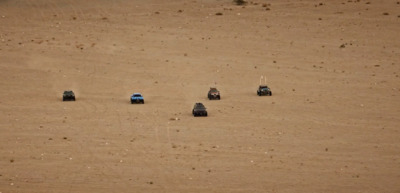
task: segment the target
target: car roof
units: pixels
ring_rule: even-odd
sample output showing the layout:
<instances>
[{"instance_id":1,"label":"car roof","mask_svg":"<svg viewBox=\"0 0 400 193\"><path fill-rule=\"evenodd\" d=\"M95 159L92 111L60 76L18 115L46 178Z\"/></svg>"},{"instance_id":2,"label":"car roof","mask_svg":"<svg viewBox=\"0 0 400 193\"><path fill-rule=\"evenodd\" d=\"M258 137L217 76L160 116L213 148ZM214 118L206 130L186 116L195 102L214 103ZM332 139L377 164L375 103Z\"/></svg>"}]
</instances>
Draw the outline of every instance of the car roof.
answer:
<instances>
[{"instance_id":1,"label":"car roof","mask_svg":"<svg viewBox=\"0 0 400 193\"><path fill-rule=\"evenodd\" d=\"M268 88L268 86L266 85L261 85L258 87L263 88Z\"/></svg>"},{"instance_id":2,"label":"car roof","mask_svg":"<svg viewBox=\"0 0 400 193\"><path fill-rule=\"evenodd\" d=\"M133 93L133 95L141 95L141 93Z\"/></svg>"},{"instance_id":3,"label":"car roof","mask_svg":"<svg viewBox=\"0 0 400 193\"><path fill-rule=\"evenodd\" d=\"M205 106L201 103L195 103L195 106L201 108L205 108Z\"/></svg>"}]
</instances>

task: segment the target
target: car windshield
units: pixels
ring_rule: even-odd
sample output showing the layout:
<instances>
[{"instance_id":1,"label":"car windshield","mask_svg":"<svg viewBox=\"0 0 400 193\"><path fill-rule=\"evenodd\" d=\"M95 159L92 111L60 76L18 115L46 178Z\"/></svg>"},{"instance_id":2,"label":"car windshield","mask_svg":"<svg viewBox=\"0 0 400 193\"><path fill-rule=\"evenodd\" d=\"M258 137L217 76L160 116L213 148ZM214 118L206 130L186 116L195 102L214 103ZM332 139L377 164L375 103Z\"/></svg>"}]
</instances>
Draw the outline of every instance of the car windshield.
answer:
<instances>
[{"instance_id":1,"label":"car windshield","mask_svg":"<svg viewBox=\"0 0 400 193\"><path fill-rule=\"evenodd\" d=\"M141 97L141 95L139 94L135 94L132 96L137 97Z\"/></svg>"},{"instance_id":2,"label":"car windshield","mask_svg":"<svg viewBox=\"0 0 400 193\"><path fill-rule=\"evenodd\" d=\"M195 108L200 109L205 109L205 106L200 104L197 104L195 107Z\"/></svg>"}]
</instances>

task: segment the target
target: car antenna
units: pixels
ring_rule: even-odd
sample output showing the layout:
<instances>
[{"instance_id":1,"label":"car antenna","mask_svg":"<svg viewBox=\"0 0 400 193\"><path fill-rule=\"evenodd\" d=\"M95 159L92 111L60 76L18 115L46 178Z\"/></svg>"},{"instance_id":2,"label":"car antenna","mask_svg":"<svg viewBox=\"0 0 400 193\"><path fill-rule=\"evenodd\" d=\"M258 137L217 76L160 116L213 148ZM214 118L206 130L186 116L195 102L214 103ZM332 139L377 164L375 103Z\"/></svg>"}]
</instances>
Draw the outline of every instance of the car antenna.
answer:
<instances>
[{"instance_id":1,"label":"car antenna","mask_svg":"<svg viewBox=\"0 0 400 193\"><path fill-rule=\"evenodd\" d=\"M264 81L266 86L267 85L266 82L266 76L264 76Z\"/></svg>"}]
</instances>

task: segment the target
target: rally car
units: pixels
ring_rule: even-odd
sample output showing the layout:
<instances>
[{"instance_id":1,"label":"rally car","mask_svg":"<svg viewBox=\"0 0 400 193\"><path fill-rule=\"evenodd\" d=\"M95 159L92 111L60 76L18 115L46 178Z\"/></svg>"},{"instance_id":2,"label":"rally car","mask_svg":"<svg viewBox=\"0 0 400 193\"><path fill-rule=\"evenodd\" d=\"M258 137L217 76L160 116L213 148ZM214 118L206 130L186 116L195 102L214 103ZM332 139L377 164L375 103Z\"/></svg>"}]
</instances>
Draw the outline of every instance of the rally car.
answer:
<instances>
[{"instance_id":1,"label":"rally car","mask_svg":"<svg viewBox=\"0 0 400 193\"><path fill-rule=\"evenodd\" d=\"M75 101L75 95L73 91L69 90L65 91L64 90L63 97L63 101Z\"/></svg>"},{"instance_id":2,"label":"rally car","mask_svg":"<svg viewBox=\"0 0 400 193\"><path fill-rule=\"evenodd\" d=\"M272 92L270 88L266 85L260 85L257 91L257 95L261 96L265 95L270 96L272 95Z\"/></svg>"},{"instance_id":3,"label":"rally car","mask_svg":"<svg viewBox=\"0 0 400 193\"><path fill-rule=\"evenodd\" d=\"M215 99L220 100L220 94L219 90L216 90L218 89L214 87L210 87L210 89L208 93L208 99L210 100Z\"/></svg>"},{"instance_id":4,"label":"rally car","mask_svg":"<svg viewBox=\"0 0 400 193\"><path fill-rule=\"evenodd\" d=\"M193 108L192 113L194 117L199 116L206 116L208 115L205 107L202 103L195 103L195 104Z\"/></svg>"},{"instance_id":5,"label":"rally car","mask_svg":"<svg viewBox=\"0 0 400 193\"><path fill-rule=\"evenodd\" d=\"M144 100L143 96L139 93L134 93L131 97L130 99L131 103L131 104L138 103L144 104Z\"/></svg>"}]
</instances>

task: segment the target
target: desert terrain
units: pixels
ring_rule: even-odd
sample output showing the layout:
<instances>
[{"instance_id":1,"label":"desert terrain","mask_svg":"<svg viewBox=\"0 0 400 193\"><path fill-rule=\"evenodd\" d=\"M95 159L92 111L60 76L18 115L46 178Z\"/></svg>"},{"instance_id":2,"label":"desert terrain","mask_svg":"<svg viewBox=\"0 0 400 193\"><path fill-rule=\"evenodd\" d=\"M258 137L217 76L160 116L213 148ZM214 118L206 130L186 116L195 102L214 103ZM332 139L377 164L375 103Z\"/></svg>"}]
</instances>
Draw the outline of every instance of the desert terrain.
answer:
<instances>
[{"instance_id":1,"label":"desert terrain","mask_svg":"<svg viewBox=\"0 0 400 193\"><path fill-rule=\"evenodd\" d=\"M400 193L400 2L396 0L346 0L328 1L306 0L255 0L239 7L230 0L132 0L0 0L0 193L140 192L269 193L356 193ZM260 97L256 95L261 76L265 77L273 95ZM207 108L209 117L193 117L191 111L195 102L202 102ZM143 93L146 104L130 104L129 97L134 92ZM221 100L207 100L208 89L215 86L221 91ZM62 102L63 90L73 90L76 95L76 102Z\"/></svg>"}]
</instances>

